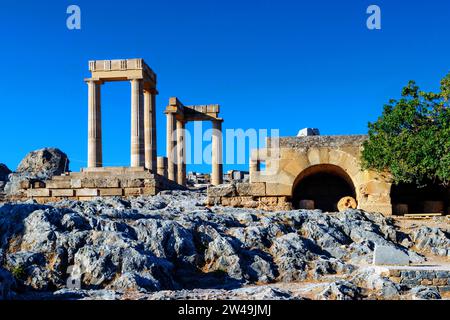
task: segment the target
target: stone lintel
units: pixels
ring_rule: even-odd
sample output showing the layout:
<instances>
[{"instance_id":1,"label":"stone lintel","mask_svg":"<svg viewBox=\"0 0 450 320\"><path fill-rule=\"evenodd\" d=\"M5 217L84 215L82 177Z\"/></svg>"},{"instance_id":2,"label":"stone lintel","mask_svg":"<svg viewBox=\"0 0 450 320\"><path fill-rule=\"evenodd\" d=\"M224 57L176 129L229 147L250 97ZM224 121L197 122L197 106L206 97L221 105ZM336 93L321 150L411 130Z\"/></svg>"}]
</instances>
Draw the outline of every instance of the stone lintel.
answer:
<instances>
[{"instance_id":1,"label":"stone lintel","mask_svg":"<svg viewBox=\"0 0 450 320\"><path fill-rule=\"evenodd\" d=\"M140 59L129 59L107 60L99 60L89 61L89 70L91 73L93 79L113 81L115 79L129 79L135 77L138 75L137 79L143 79L152 82L156 84L157 77L154 71L147 65L143 59L139 58Z\"/></svg>"}]
</instances>

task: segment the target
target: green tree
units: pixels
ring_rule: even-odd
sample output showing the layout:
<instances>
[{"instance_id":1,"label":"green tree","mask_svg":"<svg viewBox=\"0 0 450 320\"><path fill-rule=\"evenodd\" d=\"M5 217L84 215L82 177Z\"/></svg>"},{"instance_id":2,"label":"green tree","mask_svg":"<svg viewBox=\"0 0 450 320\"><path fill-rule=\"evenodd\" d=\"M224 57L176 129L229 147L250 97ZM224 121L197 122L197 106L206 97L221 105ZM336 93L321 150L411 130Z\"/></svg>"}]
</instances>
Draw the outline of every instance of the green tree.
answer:
<instances>
[{"instance_id":1,"label":"green tree","mask_svg":"<svg viewBox=\"0 0 450 320\"><path fill-rule=\"evenodd\" d=\"M380 172L390 172L394 183L414 183L418 185L423 185L430 182L448 185L450 181L450 73L441 81L440 93L421 91L414 81L410 81L408 85L402 90L402 96L400 100L390 100L388 104L384 106L384 110L381 117L375 123L369 123L369 139L363 144L362 159L362 166L366 169L370 169Z\"/></svg>"}]
</instances>

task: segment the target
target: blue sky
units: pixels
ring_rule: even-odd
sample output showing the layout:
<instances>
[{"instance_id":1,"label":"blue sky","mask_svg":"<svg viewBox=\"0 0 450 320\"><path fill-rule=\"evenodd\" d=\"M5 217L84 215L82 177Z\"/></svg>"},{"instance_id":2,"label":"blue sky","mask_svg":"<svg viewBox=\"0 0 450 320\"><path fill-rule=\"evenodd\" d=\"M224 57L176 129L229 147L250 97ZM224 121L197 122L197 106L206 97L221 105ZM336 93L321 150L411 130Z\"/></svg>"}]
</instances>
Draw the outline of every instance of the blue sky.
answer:
<instances>
[{"instance_id":1,"label":"blue sky","mask_svg":"<svg viewBox=\"0 0 450 320\"><path fill-rule=\"evenodd\" d=\"M186 104L221 104L225 128L280 129L281 136L294 135L303 127L318 127L323 134L359 134L367 132L367 122L377 118L388 99L397 97L408 80L415 79L424 89L437 90L441 78L450 71L450 2L445 0L412 1L400 0L311 1L263 0L158 0L98 1L29 0L25 1L2 1L0 8L1 47L0 114L2 137L0 141L0 160L14 170L25 154L32 150L48 146L58 147L70 156L72 171L86 166L87 148L87 86L82 80L89 76L87 60L143 57L158 75L160 94L157 99L158 123L158 155L165 155L165 119L162 112L170 96L176 96ZM105 84L103 91L104 162L109 165L129 165L130 91L128 83ZM71 31L66 28L66 8L73 3L80 6L82 14L82 31ZM371 31L366 28L366 8L372 4L380 5L382 12L382 30ZM196 165L187 169L209 172L209 165ZM244 169L246 165L226 167Z\"/></svg>"}]
</instances>

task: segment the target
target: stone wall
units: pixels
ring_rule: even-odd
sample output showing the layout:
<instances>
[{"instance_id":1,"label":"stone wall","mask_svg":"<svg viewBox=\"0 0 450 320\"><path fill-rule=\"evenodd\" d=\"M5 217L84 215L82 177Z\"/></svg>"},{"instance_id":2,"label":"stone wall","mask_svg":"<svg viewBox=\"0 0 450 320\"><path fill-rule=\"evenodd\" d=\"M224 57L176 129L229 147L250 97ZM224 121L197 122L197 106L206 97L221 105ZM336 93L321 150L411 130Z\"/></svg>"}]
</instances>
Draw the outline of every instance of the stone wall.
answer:
<instances>
[{"instance_id":1,"label":"stone wall","mask_svg":"<svg viewBox=\"0 0 450 320\"><path fill-rule=\"evenodd\" d=\"M253 201L277 204L271 209L277 210L280 203L292 201L293 191L296 185L309 170L316 173L327 168L333 167L342 172L344 177L354 187L358 208L368 211L379 212L388 215L392 215L392 210L390 194L391 185L388 181L388 175L384 176L372 171L362 171L360 165L360 155L362 144L368 137L363 135L353 136L321 136L287 137L268 139L266 148L253 151L250 168L250 185L245 188L259 192L242 193L238 191L233 195L219 196L214 188L210 188L209 194L211 204L218 201L224 205L233 205L237 203L254 203L247 200L253 197ZM265 170L260 170L260 163L265 163Z\"/></svg>"},{"instance_id":2,"label":"stone wall","mask_svg":"<svg viewBox=\"0 0 450 320\"><path fill-rule=\"evenodd\" d=\"M406 268L389 268L386 274L391 280L397 283L402 285L406 285L410 287L421 286L419 285L436 287L440 292L450 292L450 269L434 268L404 267Z\"/></svg>"},{"instance_id":3,"label":"stone wall","mask_svg":"<svg viewBox=\"0 0 450 320\"><path fill-rule=\"evenodd\" d=\"M185 188L164 177L153 173L143 168L136 168L119 167L115 168L103 168L91 169L80 172L73 172L54 177L50 180L46 181L23 181L21 184L21 191L18 195L8 200L20 200L24 198L30 198L34 199L40 203L52 202L64 199L79 200L91 200L96 197L106 197L119 196L124 197L146 195L155 195L163 190L170 190L183 189Z\"/></svg>"}]
</instances>

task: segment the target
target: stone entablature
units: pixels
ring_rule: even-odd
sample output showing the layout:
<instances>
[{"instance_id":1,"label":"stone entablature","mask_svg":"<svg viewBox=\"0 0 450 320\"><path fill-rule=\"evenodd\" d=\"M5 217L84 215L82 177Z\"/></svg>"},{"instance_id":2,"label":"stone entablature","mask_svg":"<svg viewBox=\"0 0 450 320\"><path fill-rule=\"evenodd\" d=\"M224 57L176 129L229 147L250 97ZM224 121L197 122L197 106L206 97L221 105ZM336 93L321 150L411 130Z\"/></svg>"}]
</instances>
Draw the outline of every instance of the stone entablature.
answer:
<instances>
[{"instance_id":1,"label":"stone entablature","mask_svg":"<svg viewBox=\"0 0 450 320\"><path fill-rule=\"evenodd\" d=\"M157 79L156 73L145 63L143 59L121 59L119 60L101 60L89 61L89 70L91 73L91 78L87 80L102 81L123 81L136 79L143 80L151 87L156 87Z\"/></svg>"},{"instance_id":2,"label":"stone entablature","mask_svg":"<svg viewBox=\"0 0 450 320\"><path fill-rule=\"evenodd\" d=\"M176 181L181 185L186 185L186 156L185 151L186 147L185 136L185 127L187 122L194 121L211 121L213 126L212 141L212 165L211 182L214 186L223 183L223 142L222 127L223 119L219 117L220 106L216 104L210 105L196 105L184 106L178 98L174 97L169 99L169 103L165 110L167 121L167 175L169 180Z\"/></svg>"}]
</instances>

